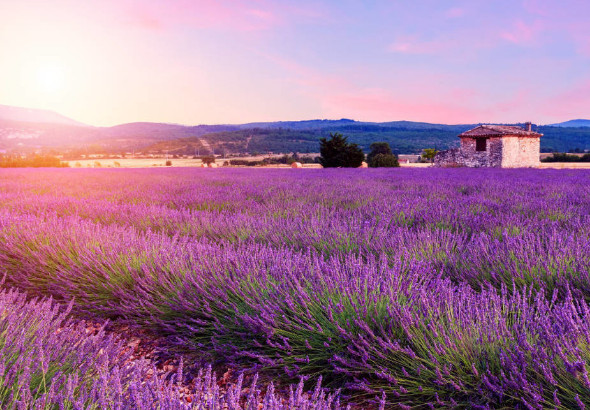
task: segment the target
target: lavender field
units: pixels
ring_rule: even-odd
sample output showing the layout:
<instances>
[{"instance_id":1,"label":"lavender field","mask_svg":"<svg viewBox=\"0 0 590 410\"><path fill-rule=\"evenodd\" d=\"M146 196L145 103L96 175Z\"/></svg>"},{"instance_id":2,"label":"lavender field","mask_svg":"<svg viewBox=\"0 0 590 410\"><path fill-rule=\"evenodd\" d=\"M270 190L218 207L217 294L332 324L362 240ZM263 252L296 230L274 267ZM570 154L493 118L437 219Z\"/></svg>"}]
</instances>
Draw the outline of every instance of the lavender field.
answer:
<instances>
[{"instance_id":1,"label":"lavender field","mask_svg":"<svg viewBox=\"0 0 590 410\"><path fill-rule=\"evenodd\" d=\"M590 170L405 169L383 170L111 169L25 169L0 172L0 271L5 277L0 298L0 402L7 408L191 408L337 408L348 405L358 408L585 408L590 402ZM221 391L207 366L193 382L194 390L188 397L176 386L188 376L181 371L163 378L145 376L154 370L144 361L129 362L120 340L111 333L84 334L80 320L111 321L165 339L171 351L183 355L183 362L200 361L241 374ZM243 376L258 373L266 382L243 389Z\"/></svg>"}]
</instances>

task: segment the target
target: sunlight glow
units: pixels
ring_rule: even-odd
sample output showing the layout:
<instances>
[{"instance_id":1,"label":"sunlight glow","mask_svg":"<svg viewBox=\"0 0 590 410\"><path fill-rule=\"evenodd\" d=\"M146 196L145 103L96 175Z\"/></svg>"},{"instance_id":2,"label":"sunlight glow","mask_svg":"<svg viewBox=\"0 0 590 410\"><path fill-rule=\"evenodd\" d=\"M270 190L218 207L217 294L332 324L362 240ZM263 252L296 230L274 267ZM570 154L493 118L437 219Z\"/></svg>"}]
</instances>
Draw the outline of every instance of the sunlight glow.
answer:
<instances>
[{"instance_id":1,"label":"sunlight glow","mask_svg":"<svg viewBox=\"0 0 590 410\"><path fill-rule=\"evenodd\" d=\"M48 63L37 68L37 84L41 92L54 94L59 92L64 89L66 77L64 67L57 63Z\"/></svg>"}]
</instances>

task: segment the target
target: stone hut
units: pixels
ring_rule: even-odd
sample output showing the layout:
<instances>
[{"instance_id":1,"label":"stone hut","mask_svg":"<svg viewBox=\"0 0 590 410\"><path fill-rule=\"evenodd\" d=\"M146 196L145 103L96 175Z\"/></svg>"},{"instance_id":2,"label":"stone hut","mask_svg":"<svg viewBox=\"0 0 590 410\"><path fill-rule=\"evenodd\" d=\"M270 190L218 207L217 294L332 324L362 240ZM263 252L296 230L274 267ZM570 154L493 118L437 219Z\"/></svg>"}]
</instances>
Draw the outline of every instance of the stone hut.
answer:
<instances>
[{"instance_id":1,"label":"stone hut","mask_svg":"<svg viewBox=\"0 0 590 410\"><path fill-rule=\"evenodd\" d=\"M434 159L435 166L444 167L464 166L469 167L539 167L540 153L540 138L542 134L531 131L531 123L526 123L524 128L515 126L493 125L481 125L459 135L460 141L460 148L439 152Z\"/></svg>"}]
</instances>

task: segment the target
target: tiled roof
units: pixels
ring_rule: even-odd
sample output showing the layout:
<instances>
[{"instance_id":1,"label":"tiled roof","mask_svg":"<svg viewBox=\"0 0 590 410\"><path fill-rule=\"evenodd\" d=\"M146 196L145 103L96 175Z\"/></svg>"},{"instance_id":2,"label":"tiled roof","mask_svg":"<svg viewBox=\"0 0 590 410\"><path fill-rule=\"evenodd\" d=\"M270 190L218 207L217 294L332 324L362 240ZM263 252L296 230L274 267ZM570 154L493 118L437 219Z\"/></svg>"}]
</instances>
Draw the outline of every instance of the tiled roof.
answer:
<instances>
[{"instance_id":1,"label":"tiled roof","mask_svg":"<svg viewBox=\"0 0 590 410\"><path fill-rule=\"evenodd\" d=\"M531 131L527 131L520 127L516 126L492 125L480 125L459 135L459 137L488 137L493 136L516 135L522 136L539 137L543 135L536 132Z\"/></svg>"}]
</instances>

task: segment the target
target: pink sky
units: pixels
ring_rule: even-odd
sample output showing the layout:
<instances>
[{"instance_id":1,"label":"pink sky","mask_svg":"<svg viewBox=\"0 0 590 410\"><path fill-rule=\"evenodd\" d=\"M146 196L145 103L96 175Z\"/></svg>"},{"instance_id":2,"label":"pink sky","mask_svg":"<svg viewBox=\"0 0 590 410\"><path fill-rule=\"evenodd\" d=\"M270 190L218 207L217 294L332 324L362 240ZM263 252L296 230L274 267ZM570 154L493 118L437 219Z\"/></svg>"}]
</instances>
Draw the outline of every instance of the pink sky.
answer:
<instances>
[{"instance_id":1,"label":"pink sky","mask_svg":"<svg viewBox=\"0 0 590 410\"><path fill-rule=\"evenodd\" d=\"M575 118L590 118L590 30L587 20L590 2L569 0L483 1L416 0L412 2L386 1L257 1L121 0L86 1L60 0L49 2L24 0L0 2L0 104L50 109L93 126L138 121L170 122L188 124L223 123L344 117L367 121L407 120L450 123L534 121L543 124Z\"/></svg>"}]
</instances>

